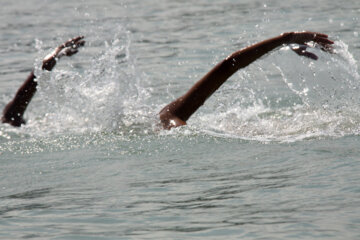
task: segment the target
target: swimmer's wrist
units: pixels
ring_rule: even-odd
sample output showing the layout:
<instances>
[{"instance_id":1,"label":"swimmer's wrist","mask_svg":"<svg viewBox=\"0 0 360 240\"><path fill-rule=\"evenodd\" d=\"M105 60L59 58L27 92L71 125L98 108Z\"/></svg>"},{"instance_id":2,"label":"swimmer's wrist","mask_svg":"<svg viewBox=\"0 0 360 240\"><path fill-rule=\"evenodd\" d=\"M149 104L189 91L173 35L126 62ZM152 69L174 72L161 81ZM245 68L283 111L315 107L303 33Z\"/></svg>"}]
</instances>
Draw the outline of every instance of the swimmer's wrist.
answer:
<instances>
[{"instance_id":1,"label":"swimmer's wrist","mask_svg":"<svg viewBox=\"0 0 360 240\"><path fill-rule=\"evenodd\" d=\"M43 62L42 69L45 70L51 71L54 66L56 65L57 59L57 58L62 57L59 54L64 47L63 46L63 45L58 46L60 47L55 48L55 50L54 50L43 59Z\"/></svg>"}]
</instances>

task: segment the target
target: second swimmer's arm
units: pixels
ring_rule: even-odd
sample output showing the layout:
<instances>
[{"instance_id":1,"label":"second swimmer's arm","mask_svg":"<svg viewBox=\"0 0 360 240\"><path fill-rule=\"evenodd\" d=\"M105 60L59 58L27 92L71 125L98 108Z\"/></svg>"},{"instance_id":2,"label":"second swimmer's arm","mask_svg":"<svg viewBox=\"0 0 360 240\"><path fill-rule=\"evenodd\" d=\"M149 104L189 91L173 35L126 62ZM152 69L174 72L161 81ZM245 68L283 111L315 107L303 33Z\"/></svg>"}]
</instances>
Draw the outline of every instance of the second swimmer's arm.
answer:
<instances>
[{"instance_id":1,"label":"second swimmer's arm","mask_svg":"<svg viewBox=\"0 0 360 240\"><path fill-rule=\"evenodd\" d=\"M287 44L295 43L296 44L305 44L308 42L313 41L321 45L326 48L334 42L329 40L325 34L310 32L292 32L281 34L280 36L269 39L250 46L235 52L219 63L215 67L196 83L193 86L188 92L163 108L159 113L161 122L166 129L178 126L184 125L188 119L205 101L209 97L231 76L238 70L247 66L264 55L278 47ZM302 48L302 51L295 51L297 54L309 57L315 56Z\"/></svg>"},{"instance_id":2,"label":"second swimmer's arm","mask_svg":"<svg viewBox=\"0 0 360 240\"><path fill-rule=\"evenodd\" d=\"M37 88L37 84L36 77L33 70L26 80L18 90L13 99L8 103L3 111L3 115L1 119L2 122L11 124L13 126L19 127L23 124L25 124L23 117L25 111L32 98L36 92ZM84 45L83 37L77 37L66 42L55 49L54 52L45 57L43 61L42 69L50 71L53 69L56 64L57 59L61 58L63 56L70 56L77 53L79 47Z\"/></svg>"}]
</instances>

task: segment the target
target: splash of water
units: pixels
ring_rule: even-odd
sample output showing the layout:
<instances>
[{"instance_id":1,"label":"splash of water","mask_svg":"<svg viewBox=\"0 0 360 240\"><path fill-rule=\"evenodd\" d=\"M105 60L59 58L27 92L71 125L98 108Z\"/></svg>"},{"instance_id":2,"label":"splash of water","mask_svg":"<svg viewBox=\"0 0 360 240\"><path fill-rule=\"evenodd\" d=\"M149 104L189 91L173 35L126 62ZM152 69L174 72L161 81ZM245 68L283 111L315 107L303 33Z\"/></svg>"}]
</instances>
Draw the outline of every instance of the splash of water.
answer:
<instances>
[{"instance_id":1,"label":"splash of water","mask_svg":"<svg viewBox=\"0 0 360 240\"><path fill-rule=\"evenodd\" d=\"M289 142L307 139L326 137L339 137L349 135L356 135L360 133L360 100L358 96L358 90L360 86L357 64L345 43L338 41L335 45L335 54L330 56L325 53L320 53L320 59L316 62L305 59L300 60L290 55L286 50L275 53L267 61L274 62L264 70L263 63L248 69L243 73L238 74L239 83L233 92L228 86L222 93L226 92L226 97L233 100L221 107L212 107L221 112L217 114L207 113L201 114L196 124L198 128L211 135L262 141L274 141ZM216 98L224 103L223 97L221 96ZM262 74L253 74L257 72Z\"/></svg>"},{"instance_id":2,"label":"splash of water","mask_svg":"<svg viewBox=\"0 0 360 240\"><path fill-rule=\"evenodd\" d=\"M205 105L200 112L194 115L188 122L190 126L171 133L184 134L203 132L210 135L261 141L293 141L323 137L337 137L359 133L360 119L360 100L357 93L360 79L356 62L345 43L337 41L334 55L320 53L320 60L316 62L292 56L286 48L268 57L273 59L261 60L236 75L236 82L226 83ZM147 134L154 131L154 108L148 100L151 96L151 89L146 88L147 76L136 69L136 58L130 55L131 35L125 28L120 28L111 40L99 44L99 48L105 49L94 55L92 61L80 59L88 63L77 66L70 64L57 68L52 73L40 72L41 59L36 62L39 85L39 90L36 98L27 111L28 124L20 130L0 129L0 138L11 138L11 134L22 134L48 136L65 132L79 134L86 132L94 133L103 132L116 132L120 135L135 134ZM36 46L44 56L43 42L37 41ZM263 63L273 62L267 65Z\"/></svg>"},{"instance_id":3,"label":"splash of water","mask_svg":"<svg viewBox=\"0 0 360 240\"><path fill-rule=\"evenodd\" d=\"M69 65L55 68L51 73L38 71L38 96L31 105L28 112L29 120L25 128L30 134L41 135L46 135L63 132L81 133L86 132L113 131L121 131L134 125L148 123L149 110L145 103L150 94L150 90L142 86L147 80L146 75L138 72L136 68L136 60L130 55L131 37L129 32L121 28L110 41L103 41L102 51L91 60L80 66Z\"/></svg>"}]
</instances>

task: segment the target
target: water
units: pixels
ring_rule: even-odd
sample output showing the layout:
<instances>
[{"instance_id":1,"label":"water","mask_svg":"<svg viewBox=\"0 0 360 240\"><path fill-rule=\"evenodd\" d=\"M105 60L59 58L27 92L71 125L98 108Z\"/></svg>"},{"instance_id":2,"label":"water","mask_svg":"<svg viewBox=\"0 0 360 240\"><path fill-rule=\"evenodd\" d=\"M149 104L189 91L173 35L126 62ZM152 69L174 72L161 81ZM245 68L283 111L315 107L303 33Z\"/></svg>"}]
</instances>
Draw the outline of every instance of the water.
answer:
<instances>
[{"instance_id":1,"label":"water","mask_svg":"<svg viewBox=\"0 0 360 240\"><path fill-rule=\"evenodd\" d=\"M0 76L0 109L10 100L33 67L39 76L39 90L26 112L27 125L17 130L5 124L0 125L0 239L308 239L360 239L359 139L360 132L359 63L360 2L354 0L341 3L330 1L217 1L123 1L60 1L30 0L22 3L2 0L0 14ZM156 113L166 104L183 93L216 63L237 49L283 32L304 29L327 33L335 42L335 55L313 50L319 57L318 62L300 58L286 48L279 49L234 75L188 122L187 126L167 131L158 129ZM41 60L54 46L75 35L86 35L87 46L71 59L63 59L52 73L40 72Z\"/></svg>"}]
</instances>

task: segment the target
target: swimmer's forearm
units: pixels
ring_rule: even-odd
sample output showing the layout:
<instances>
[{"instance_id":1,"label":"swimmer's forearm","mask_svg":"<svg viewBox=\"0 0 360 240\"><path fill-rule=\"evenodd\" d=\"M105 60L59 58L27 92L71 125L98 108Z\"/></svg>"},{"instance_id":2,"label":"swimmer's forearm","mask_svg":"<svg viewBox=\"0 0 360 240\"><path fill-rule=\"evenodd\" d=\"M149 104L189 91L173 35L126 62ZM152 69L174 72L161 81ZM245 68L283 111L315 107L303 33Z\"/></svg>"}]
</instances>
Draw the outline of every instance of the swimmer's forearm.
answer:
<instances>
[{"instance_id":1,"label":"swimmer's forearm","mask_svg":"<svg viewBox=\"0 0 360 240\"><path fill-rule=\"evenodd\" d=\"M23 116L31 100L35 94L37 90L37 86L36 77L33 70L20 88L19 88L12 101L7 104L3 112L2 121L4 123L8 123L13 126L19 127L23 124L25 124L25 120L24 120ZM53 69L56 64L56 57L60 50L57 48L53 53L44 58L42 68L50 71Z\"/></svg>"},{"instance_id":2,"label":"swimmer's forearm","mask_svg":"<svg viewBox=\"0 0 360 240\"><path fill-rule=\"evenodd\" d=\"M292 33L285 33L277 37L269 39L247 47L235 52L222 61L217 65L208 73L193 86L185 96L190 97L201 98L201 101L204 101L212 94L230 77L236 72L240 69L245 67L260 58L264 55L275 49L280 46L289 42ZM199 96L197 96L197 92L203 93Z\"/></svg>"},{"instance_id":3,"label":"swimmer's forearm","mask_svg":"<svg viewBox=\"0 0 360 240\"><path fill-rule=\"evenodd\" d=\"M36 75L35 77L33 70L23 84L18 90L13 100L7 104L3 112L2 121L4 123L8 123L14 126L18 127L25 123L23 116L26 109L36 91L37 84L36 79Z\"/></svg>"},{"instance_id":4,"label":"swimmer's forearm","mask_svg":"<svg viewBox=\"0 0 360 240\"><path fill-rule=\"evenodd\" d=\"M264 55L268 53L282 45L291 43L291 39L294 33L284 33L276 37L265 40L247 47L235 52L227 57L224 61L230 62L232 66L231 73L232 74L238 70L247 66Z\"/></svg>"},{"instance_id":5,"label":"swimmer's forearm","mask_svg":"<svg viewBox=\"0 0 360 240\"><path fill-rule=\"evenodd\" d=\"M35 94L37 90L37 84L36 77L33 70L28 77L22 85L18 90L13 100L8 103L3 111L2 122L11 124L13 126L19 127L23 124L25 124L25 119L24 121L23 116L31 100ZM56 55L58 54L57 49L51 54L44 58L42 68L50 71L53 69L56 64Z\"/></svg>"},{"instance_id":6,"label":"swimmer's forearm","mask_svg":"<svg viewBox=\"0 0 360 240\"><path fill-rule=\"evenodd\" d=\"M32 98L36 92L37 88L36 76L35 75L33 70L23 84L18 90L15 96L12 101L7 104L3 112L3 115L1 119L3 123L8 123L14 126L18 127L25 123L23 117L24 113ZM69 40L63 44L59 46L50 54L43 59L42 69L50 71L55 67L57 60L63 56L71 56L77 53L79 47L84 46L85 42L83 39L83 36L80 36Z\"/></svg>"},{"instance_id":7,"label":"swimmer's forearm","mask_svg":"<svg viewBox=\"0 0 360 240\"><path fill-rule=\"evenodd\" d=\"M205 101L209 97L231 76L238 70L247 66L267 53L280 46L289 42L292 33L286 33L277 37L266 40L242 49L232 54L218 64L192 87L186 94L171 103L162 110L162 112L166 111L171 113L185 122Z\"/></svg>"}]
</instances>

